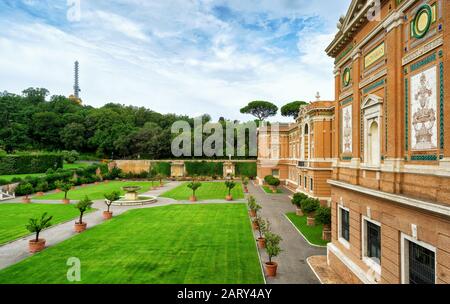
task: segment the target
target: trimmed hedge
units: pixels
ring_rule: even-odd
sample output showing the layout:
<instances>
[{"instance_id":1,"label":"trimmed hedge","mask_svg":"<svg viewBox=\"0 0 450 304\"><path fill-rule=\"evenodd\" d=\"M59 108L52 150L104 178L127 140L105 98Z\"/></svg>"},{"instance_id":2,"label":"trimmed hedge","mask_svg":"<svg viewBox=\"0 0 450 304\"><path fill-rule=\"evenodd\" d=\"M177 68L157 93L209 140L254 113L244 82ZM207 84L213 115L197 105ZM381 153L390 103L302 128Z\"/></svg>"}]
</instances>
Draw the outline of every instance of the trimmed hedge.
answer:
<instances>
[{"instance_id":1,"label":"trimmed hedge","mask_svg":"<svg viewBox=\"0 0 450 304\"><path fill-rule=\"evenodd\" d=\"M203 161L201 162L185 162L185 166L188 176L223 176L223 162L209 162Z\"/></svg>"},{"instance_id":2,"label":"trimmed hedge","mask_svg":"<svg viewBox=\"0 0 450 304\"><path fill-rule=\"evenodd\" d=\"M154 162L153 164L152 162L151 169L153 170L158 174L165 175L163 176L170 177L171 175L171 163L167 162Z\"/></svg>"},{"instance_id":3,"label":"trimmed hedge","mask_svg":"<svg viewBox=\"0 0 450 304\"><path fill-rule=\"evenodd\" d=\"M250 163L242 162L238 162L240 163L235 163L235 168L237 177L238 176L246 176L250 178L250 179L254 179L257 175L257 166L256 162L248 162Z\"/></svg>"},{"instance_id":4,"label":"trimmed hedge","mask_svg":"<svg viewBox=\"0 0 450 304\"><path fill-rule=\"evenodd\" d=\"M58 169L63 167L63 156L60 154L53 154L50 153L46 154L36 154L6 155L0 156L0 175L28 174L44 173L50 168L54 169Z\"/></svg>"}]
</instances>

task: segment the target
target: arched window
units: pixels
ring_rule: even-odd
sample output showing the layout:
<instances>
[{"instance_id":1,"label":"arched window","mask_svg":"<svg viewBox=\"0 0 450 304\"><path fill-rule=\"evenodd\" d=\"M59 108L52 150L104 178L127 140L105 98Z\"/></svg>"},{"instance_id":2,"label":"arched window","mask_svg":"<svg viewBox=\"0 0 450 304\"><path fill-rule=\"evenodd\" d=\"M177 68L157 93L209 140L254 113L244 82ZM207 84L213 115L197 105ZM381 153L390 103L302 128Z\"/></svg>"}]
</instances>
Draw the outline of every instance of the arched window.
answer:
<instances>
[{"instance_id":1,"label":"arched window","mask_svg":"<svg viewBox=\"0 0 450 304\"><path fill-rule=\"evenodd\" d=\"M305 160L309 159L309 128L308 124L305 124L304 131L304 158Z\"/></svg>"}]
</instances>

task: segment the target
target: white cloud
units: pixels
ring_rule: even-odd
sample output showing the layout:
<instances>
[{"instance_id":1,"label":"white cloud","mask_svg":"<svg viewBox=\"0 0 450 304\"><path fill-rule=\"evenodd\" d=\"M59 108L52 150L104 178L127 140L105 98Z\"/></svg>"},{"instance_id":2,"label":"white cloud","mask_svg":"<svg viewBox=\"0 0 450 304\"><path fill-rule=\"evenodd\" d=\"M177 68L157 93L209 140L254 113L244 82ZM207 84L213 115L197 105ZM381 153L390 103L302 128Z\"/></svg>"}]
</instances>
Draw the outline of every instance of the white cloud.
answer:
<instances>
[{"instance_id":1,"label":"white cloud","mask_svg":"<svg viewBox=\"0 0 450 304\"><path fill-rule=\"evenodd\" d=\"M265 14L271 18L299 16L320 16L323 23L320 28L307 28L300 31L297 40L287 50L285 45L273 43L275 39L280 39L290 31L288 25L284 24L273 32L257 32L247 31L234 22L224 22L211 13L211 8L222 1L202 0L147 1L129 0L126 9L116 1L83 1L82 23L55 25L30 16L18 20L14 11L0 21L0 91L18 92L30 86L46 87L54 94L68 95L72 92L73 70L73 61L79 60L81 64L81 96L88 105L98 106L111 101L147 107L163 113L172 112L191 115L207 112L215 118L223 116L233 119L251 119L239 113L239 109L251 100L261 99L273 101L280 106L292 100L313 100L316 92L320 91L323 99L333 99L334 85L332 73L332 61L323 51L334 35L334 30L330 24L334 24L345 5L326 0L316 1L258 1L259 6L255 6L255 1L226 1L227 5L242 15L246 22L261 22L255 14Z\"/></svg>"}]
</instances>

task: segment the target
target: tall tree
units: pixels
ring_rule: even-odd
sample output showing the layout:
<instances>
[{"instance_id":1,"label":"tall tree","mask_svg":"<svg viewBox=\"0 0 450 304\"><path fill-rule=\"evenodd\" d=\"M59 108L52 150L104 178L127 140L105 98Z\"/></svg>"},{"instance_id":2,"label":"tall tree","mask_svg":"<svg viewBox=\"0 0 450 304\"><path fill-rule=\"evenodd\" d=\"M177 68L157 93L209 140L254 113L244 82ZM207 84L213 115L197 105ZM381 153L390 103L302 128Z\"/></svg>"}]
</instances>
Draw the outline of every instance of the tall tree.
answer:
<instances>
[{"instance_id":1,"label":"tall tree","mask_svg":"<svg viewBox=\"0 0 450 304\"><path fill-rule=\"evenodd\" d=\"M291 117L295 119L298 117L300 109L300 107L305 106L309 103L302 101L295 101L284 105L281 109L281 115L287 117Z\"/></svg>"},{"instance_id":2,"label":"tall tree","mask_svg":"<svg viewBox=\"0 0 450 304\"><path fill-rule=\"evenodd\" d=\"M276 115L278 111L278 107L272 103L271 102L263 101L253 101L239 111L243 114L250 114L254 116L259 120L262 121L268 118L269 117L274 116Z\"/></svg>"}]
</instances>

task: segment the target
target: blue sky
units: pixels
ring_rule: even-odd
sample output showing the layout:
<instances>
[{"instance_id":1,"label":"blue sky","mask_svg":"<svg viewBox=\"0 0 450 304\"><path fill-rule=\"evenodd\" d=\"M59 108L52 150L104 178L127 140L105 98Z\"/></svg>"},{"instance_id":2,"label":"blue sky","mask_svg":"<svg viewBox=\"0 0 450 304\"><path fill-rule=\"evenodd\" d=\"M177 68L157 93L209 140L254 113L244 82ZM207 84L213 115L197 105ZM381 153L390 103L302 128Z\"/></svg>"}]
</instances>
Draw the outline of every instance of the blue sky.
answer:
<instances>
[{"instance_id":1,"label":"blue sky","mask_svg":"<svg viewBox=\"0 0 450 304\"><path fill-rule=\"evenodd\" d=\"M315 92L320 91L323 100L334 98L333 61L324 54L324 49L334 36L339 15L344 14L351 0L119 0L80 0L80 21L70 21L66 15L70 9L66 0L0 0L0 89L16 93L28 87L46 87L54 94L68 95L72 92L73 78L73 62L79 59L81 67L81 96L86 104L100 106L108 101L147 107L159 112L195 115L209 113L216 119L221 116L234 119L245 120L249 118L240 114L239 109L251 100L269 100L280 106L292 100L314 100Z\"/></svg>"}]
</instances>

